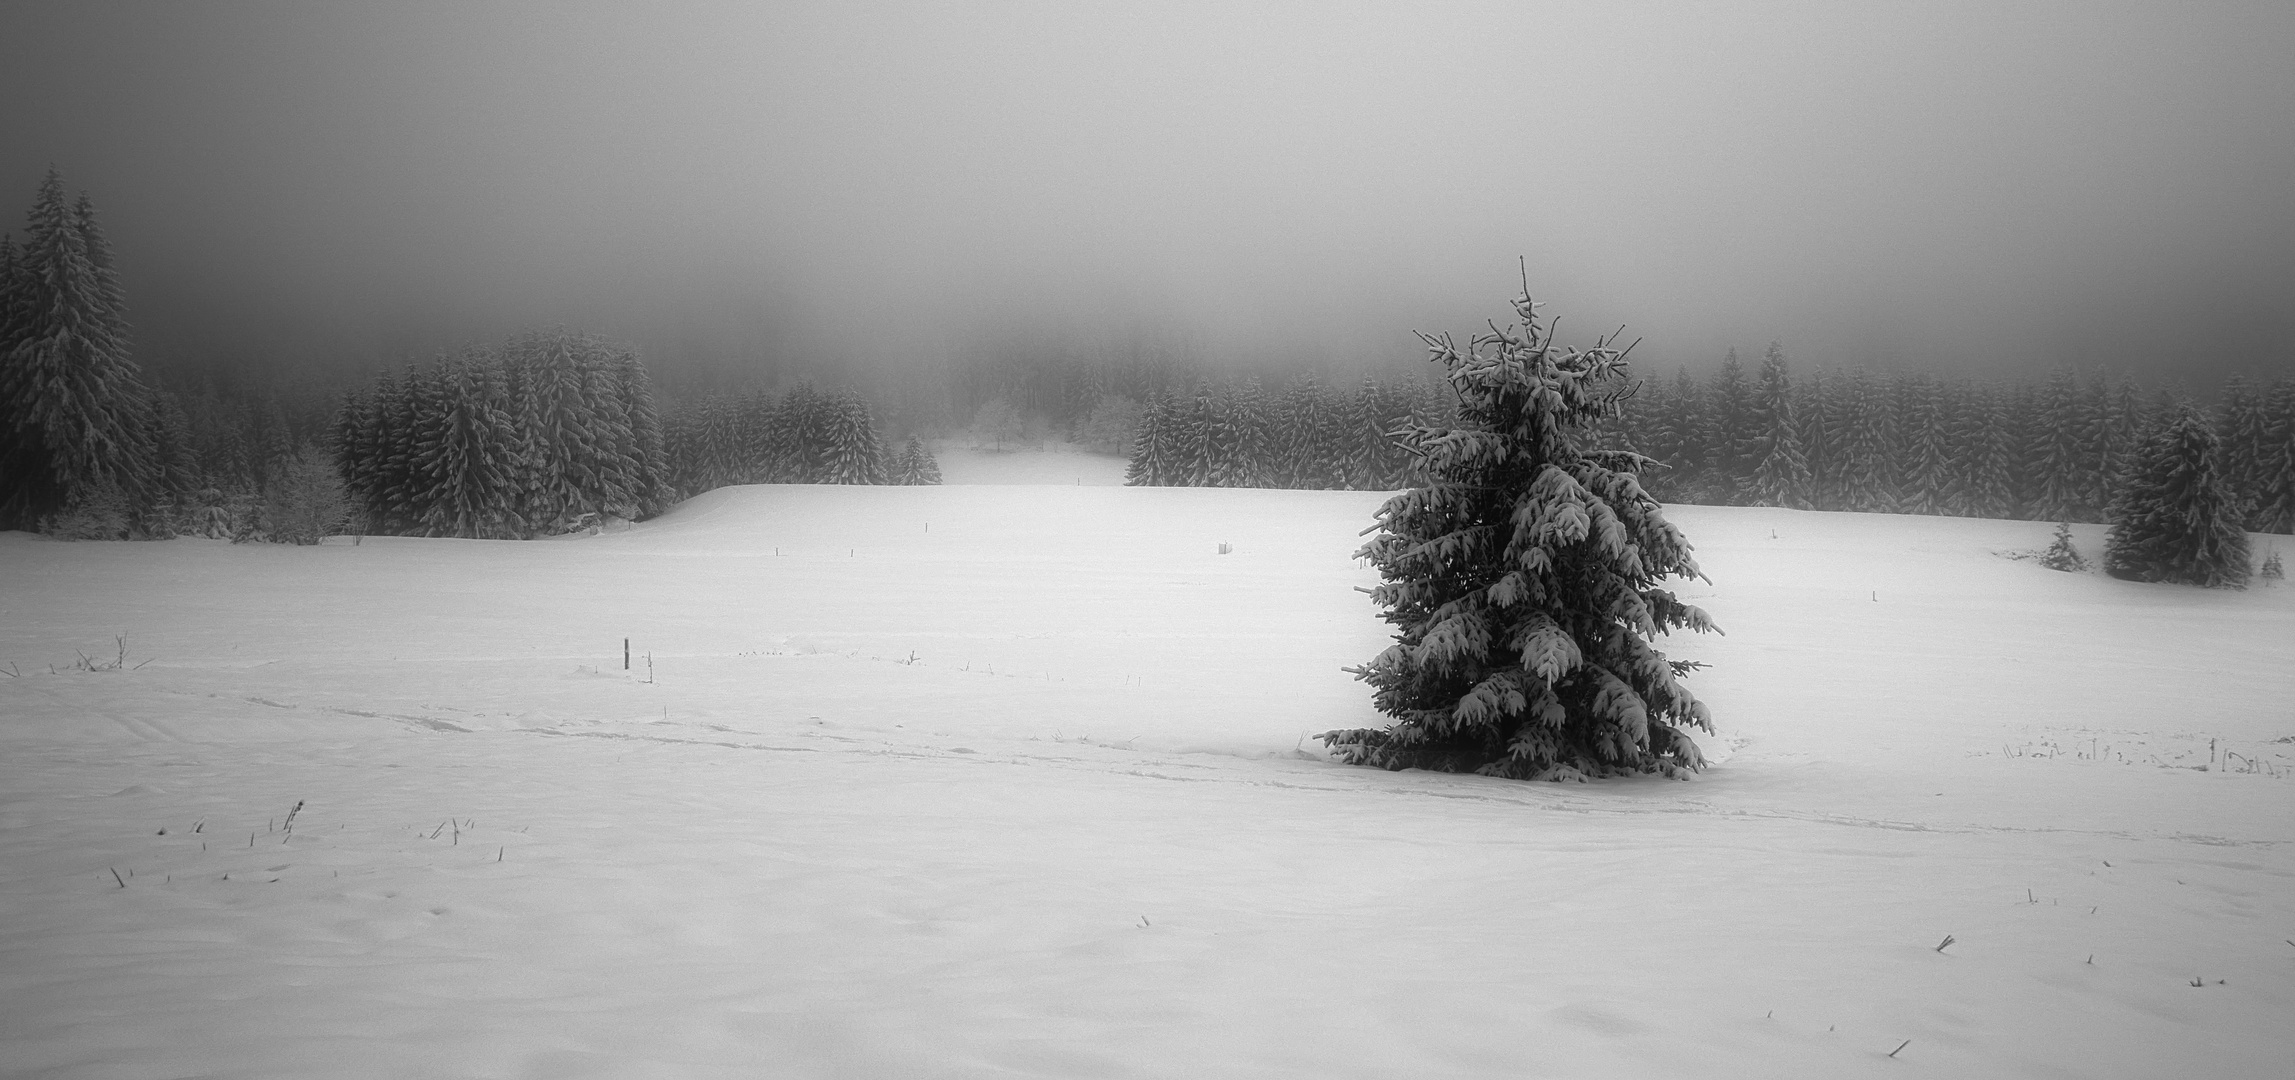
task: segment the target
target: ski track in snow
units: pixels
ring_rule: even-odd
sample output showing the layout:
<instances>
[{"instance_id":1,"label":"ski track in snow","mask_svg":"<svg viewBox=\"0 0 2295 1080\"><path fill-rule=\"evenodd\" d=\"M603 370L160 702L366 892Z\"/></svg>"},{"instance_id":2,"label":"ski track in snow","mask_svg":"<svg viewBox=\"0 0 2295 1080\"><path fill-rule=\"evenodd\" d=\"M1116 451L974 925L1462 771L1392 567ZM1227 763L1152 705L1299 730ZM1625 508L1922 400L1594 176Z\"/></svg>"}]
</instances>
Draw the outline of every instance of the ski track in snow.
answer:
<instances>
[{"instance_id":1,"label":"ski track in snow","mask_svg":"<svg viewBox=\"0 0 2295 1080\"><path fill-rule=\"evenodd\" d=\"M1343 666L1384 645L1351 554L1377 494L1116 489L1084 484L1033 487L721 490L628 531L541 545L386 539L297 550L208 543L65 545L0 533L0 662L32 666L0 687L0 1076L614 1075L939 1076L2283 1076L2295 1054L2295 673L2295 591L2212 593L2053 573L1993 553L2045 545L2052 524L1674 507L1713 584L1688 588L1730 634L1663 644L1713 666L1691 680L1722 724L1701 777L1556 786L1344 768L1323 760L1312 733L1378 721ZM61 662L124 631L134 671L70 671ZM1046 456L961 465L1090 475L1102 462Z\"/></svg>"}]
</instances>

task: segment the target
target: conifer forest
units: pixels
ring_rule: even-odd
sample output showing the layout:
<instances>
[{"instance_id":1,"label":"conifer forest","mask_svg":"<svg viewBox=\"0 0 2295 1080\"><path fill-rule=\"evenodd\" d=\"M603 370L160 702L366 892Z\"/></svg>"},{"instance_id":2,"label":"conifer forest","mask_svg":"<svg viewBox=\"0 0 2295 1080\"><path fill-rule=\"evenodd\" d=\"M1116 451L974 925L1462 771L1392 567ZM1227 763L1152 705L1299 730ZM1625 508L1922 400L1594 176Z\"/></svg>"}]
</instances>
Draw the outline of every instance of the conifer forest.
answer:
<instances>
[{"instance_id":1,"label":"conifer forest","mask_svg":"<svg viewBox=\"0 0 2295 1080\"><path fill-rule=\"evenodd\" d=\"M2295 1076L2295 197L2295 0L2200 3L948 3L943 0L9 1L0 18L0 1078L875 1077L1709 1080Z\"/></svg>"},{"instance_id":2,"label":"conifer forest","mask_svg":"<svg viewBox=\"0 0 2295 1080\"><path fill-rule=\"evenodd\" d=\"M1663 502L2104 523L2148 432L2173 421L2190 404L2120 381L2059 369L2043 383L1990 383L1909 375L1811 370L1796 379L1781 347L1772 345L1752 378L1733 351L1711 376L1641 377L1596 429L1603 447L1643 454L1642 481ZM1406 426L1450 416L1457 399L1432 382L1371 380L1353 392L1333 392L1309 377L1270 393L1254 382L1203 385L1158 396L1141 419L1130 461L1130 482L1146 485L1388 489L1415 483L1416 461L1393 436ZM2295 379L2258 386L2236 374L2223 385L2219 401L2196 416L2214 435L2208 451L2236 520L2252 532L2295 532Z\"/></svg>"},{"instance_id":3,"label":"conifer forest","mask_svg":"<svg viewBox=\"0 0 2295 1080\"><path fill-rule=\"evenodd\" d=\"M647 517L703 490L752 483L911 484L938 482L930 440L972 427L1001 439L1029 428L1127 458L1130 485L1389 490L1418 483L1424 468L1397 433L1456 415L1458 395L1436 372L1375 372L1349 383L1306 371L1234 378L1144 361L971 366L937 409L902 409L903 430L887 434L860 390L808 385L703 393L658 406L644 360L627 347L589 334L538 331L381 374L362 387L150 379L134 360L127 305L94 204L51 171L36 194L21 237L0 236L0 383L9 413L0 431L0 524L83 538L202 536L311 542L331 531L514 539ZM2251 532L2295 533L2295 381L2230 376L2211 401L2191 402L2125 379L2059 368L2041 382L1988 381L1795 365L1775 342L1751 371L1732 349L1711 374L1641 375L1594 431L1603 448L1639 454L1642 484L1663 502L2083 522L2110 522L2147 437L2188 411L2203 428L2226 519ZM987 399L976 415L956 413L954 401Z\"/></svg>"}]
</instances>

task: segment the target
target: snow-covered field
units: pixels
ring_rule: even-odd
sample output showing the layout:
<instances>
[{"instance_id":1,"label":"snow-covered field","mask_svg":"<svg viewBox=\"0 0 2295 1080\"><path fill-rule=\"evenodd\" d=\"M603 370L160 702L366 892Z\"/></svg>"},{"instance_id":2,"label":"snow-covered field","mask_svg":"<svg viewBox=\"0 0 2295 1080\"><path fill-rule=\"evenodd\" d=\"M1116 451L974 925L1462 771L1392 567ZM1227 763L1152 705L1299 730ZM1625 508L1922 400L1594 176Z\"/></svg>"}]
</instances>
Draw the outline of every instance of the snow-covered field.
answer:
<instances>
[{"instance_id":1,"label":"snow-covered field","mask_svg":"<svg viewBox=\"0 0 2295 1080\"><path fill-rule=\"evenodd\" d=\"M2295 588L2213 592L2051 572L1995 553L2045 546L2049 524L1675 507L1712 581L1682 588L1729 632L1664 646L1714 665L1693 680L1721 724L1700 778L1556 786L1332 766L1308 735L1377 720L1346 673L1384 644L1351 555L1379 494L1109 488L1111 459L944 456L954 487L722 489L626 531L534 544L379 538L300 549L220 543L66 544L0 533L1 667L0 772L0 1075L74 1077L2290 1076L2295 1063Z\"/></svg>"}]
</instances>

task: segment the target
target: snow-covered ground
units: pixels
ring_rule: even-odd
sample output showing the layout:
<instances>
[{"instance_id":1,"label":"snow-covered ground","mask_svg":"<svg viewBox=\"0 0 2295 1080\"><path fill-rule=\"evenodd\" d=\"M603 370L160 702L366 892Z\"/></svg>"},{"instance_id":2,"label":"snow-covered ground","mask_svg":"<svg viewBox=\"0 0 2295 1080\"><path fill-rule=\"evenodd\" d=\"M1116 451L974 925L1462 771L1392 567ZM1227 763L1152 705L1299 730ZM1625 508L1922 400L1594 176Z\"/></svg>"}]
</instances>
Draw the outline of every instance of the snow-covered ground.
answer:
<instances>
[{"instance_id":1,"label":"snow-covered ground","mask_svg":"<svg viewBox=\"0 0 2295 1080\"><path fill-rule=\"evenodd\" d=\"M1 667L0 768L0 1075L52 1077L2257 1076L2295 1071L2295 588L2213 592L2054 572L1995 553L2045 546L2049 524L1676 507L1711 581L1682 588L1729 632L1665 645L1714 665L1692 681L1719 718L1714 767L1694 780L1547 785L1336 767L1308 736L1377 720L1343 666L1383 646L1352 552L1379 494L1109 488L1105 460L1021 451L1030 485L995 486L996 461L943 453L954 487L723 489L631 529L541 544L381 538L296 549L203 541L71 545L0 533Z\"/></svg>"},{"instance_id":2,"label":"snow-covered ground","mask_svg":"<svg viewBox=\"0 0 2295 1080\"><path fill-rule=\"evenodd\" d=\"M1052 443L1033 446L1017 445L1005 451L984 447L969 439L950 439L934 444L933 450L947 485L1027 485L1122 486L1127 463L1123 458L1085 452L1067 444Z\"/></svg>"}]
</instances>

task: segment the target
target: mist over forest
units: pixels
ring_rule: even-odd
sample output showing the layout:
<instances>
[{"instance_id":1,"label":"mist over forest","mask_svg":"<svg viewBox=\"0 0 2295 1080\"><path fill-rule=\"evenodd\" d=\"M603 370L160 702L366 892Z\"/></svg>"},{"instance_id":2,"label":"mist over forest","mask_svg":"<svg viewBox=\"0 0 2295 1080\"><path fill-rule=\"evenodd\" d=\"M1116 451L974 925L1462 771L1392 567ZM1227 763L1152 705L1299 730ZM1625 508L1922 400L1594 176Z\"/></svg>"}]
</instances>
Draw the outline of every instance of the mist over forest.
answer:
<instances>
[{"instance_id":1,"label":"mist over forest","mask_svg":"<svg viewBox=\"0 0 2295 1080\"><path fill-rule=\"evenodd\" d=\"M1661 377L1780 341L1798 365L2035 379L2058 364L2206 392L2233 370L2268 377L2295 365L2295 143L2283 121L2295 101L2295 9L2268 3L2133 8L2022 4L1824 5L1152 5L147 5L12 5L0 14L0 206L24 206L50 166L95 200L115 248L138 365L155 374L345 385L438 353L550 326L603 335L637 349L667 397L810 380L878 395L1001 364L1133 356L1206 370L1310 368L1337 375L1424 366L1413 330L1471 330L1505 312L1522 256L1533 291L1586 335L1628 325L1640 371Z\"/></svg>"}]
</instances>

